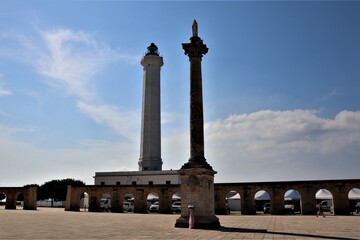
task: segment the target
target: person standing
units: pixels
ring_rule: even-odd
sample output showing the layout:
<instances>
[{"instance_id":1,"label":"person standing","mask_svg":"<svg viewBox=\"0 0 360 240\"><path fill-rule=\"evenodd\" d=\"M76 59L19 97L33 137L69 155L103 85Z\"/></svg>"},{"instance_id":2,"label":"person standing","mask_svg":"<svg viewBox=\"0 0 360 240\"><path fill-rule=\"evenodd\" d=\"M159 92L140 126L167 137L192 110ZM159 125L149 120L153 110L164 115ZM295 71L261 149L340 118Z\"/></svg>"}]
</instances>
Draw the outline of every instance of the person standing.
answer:
<instances>
[{"instance_id":1,"label":"person standing","mask_svg":"<svg viewBox=\"0 0 360 240\"><path fill-rule=\"evenodd\" d=\"M322 205L320 202L317 206L316 204L317 211L316 216L317 218L321 213L324 219L325 217L324 212L322 206Z\"/></svg>"}]
</instances>

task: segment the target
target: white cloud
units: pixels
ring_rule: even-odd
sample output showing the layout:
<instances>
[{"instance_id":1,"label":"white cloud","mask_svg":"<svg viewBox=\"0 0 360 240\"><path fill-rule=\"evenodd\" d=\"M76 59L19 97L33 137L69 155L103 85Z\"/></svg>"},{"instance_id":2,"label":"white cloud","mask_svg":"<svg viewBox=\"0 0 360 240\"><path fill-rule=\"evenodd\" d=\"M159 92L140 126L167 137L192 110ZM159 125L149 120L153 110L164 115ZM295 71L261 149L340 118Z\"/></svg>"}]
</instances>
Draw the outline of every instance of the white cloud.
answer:
<instances>
[{"instance_id":1,"label":"white cloud","mask_svg":"<svg viewBox=\"0 0 360 240\"><path fill-rule=\"evenodd\" d=\"M96 171L137 170L137 160L139 152L138 145L126 142L118 142L91 140L84 141L82 148L48 149L35 146L28 142L17 140L13 137L13 134L25 131L31 131L31 129L17 129L4 127L0 127L0 151L1 155L0 162L1 166L0 171L0 186L21 186L27 184L34 183L41 184L52 179L73 178L82 180L89 184L93 184L93 176Z\"/></svg>"},{"instance_id":2,"label":"white cloud","mask_svg":"<svg viewBox=\"0 0 360 240\"><path fill-rule=\"evenodd\" d=\"M268 110L266 111L261 111L249 114L233 115L225 119L212 122L206 124L206 130L209 140L217 141L226 144L240 144L249 150L255 150L286 146L292 144L293 146L300 145L304 146L305 143L314 146L306 151L318 151L321 144L327 139L337 139L341 136L345 136L350 137L349 142L355 142L360 140L350 133L360 134L360 112L353 112L345 111L341 112L333 119L324 119L316 116L316 112L307 110L282 111L274 111ZM338 143L336 149L332 146L324 146L324 153L330 153L342 147Z\"/></svg>"},{"instance_id":3,"label":"white cloud","mask_svg":"<svg viewBox=\"0 0 360 240\"><path fill-rule=\"evenodd\" d=\"M4 44L0 48L0 56L31 64L39 74L45 77L48 84L53 87L60 87L72 94L82 99L89 99L96 96L96 91L92 81L95 75L105 68L110 62L121 61L133 64L138 62L141 57L124 53L107 45L97 40L95 36L84 31L75 31L65 28L56 29L46 31L38 30L39 35L23 34L12 31L2 31L0 34Z\"/></svg>"},{"instance_id":4,"label":"white cloud","mask_svg":"<svg viewBox=\"0 0 360 240\"><path fill-rule=\"evenodd\" d=\"M318 101L323 102L321 101L326 101L338 95L339 95L339 90L335 88L336 89L333 89L329 92L320 98Z\"/></svg>"},{"instance_id":5,"label":"white cloud","mask_svg":"<svg viewBox=\"0 0 360 240\"><path fill-rule=\"evenodd\" d=\"M180 169L182 165L188 161L190 154L189 131L179 128L175 129L171 129L171 132L167 132L167 133L162 135L162 152L163 168L164 170L169 169Z\"/></svg>"},{"instance_id":6,"label":"white cloud","mask_svg":"<svg viewBox=\"0 0 360 240\"><path fill-rule=\"evenodd\" d=\"M137 141L135 140L139 138L140 132L136 132L135 130L139 129L140 124L140 115L137 111L133 110L128 110L119 108L119 107L107 105L96 105L83 102L79 101L77 105L80 111L91 118L97 123L106 125L110 127L114 130L120 135L132 141ZM137 118L139 121L136 121Z\"/></svg>"},{"instance_id":7,"label":"white cloud","mask_svg":"<svg viewBox=\"0 0 360 240\"><path fill-rule=\"evenodd\" d=\"M2 83L3 79L2 81L3 77L3 75L4 74L0 73L0 98L1 96L5 96L12 95L13 93L13 92L5 88L3 82Z\"/></svg>"},{"instance_id":8,"label":"white cloud","mask_svg":"<svg viewBox=\"0 0 360 240\"><path fill-rule=\"evenodd\" d=\"M0 85L0 96L3 96L12 95L12 92L9 90L3 89Z\"/></svg>"},{"instance_id":9,"label":"white cloud","mask_svg":"<svg viewBox=\"0 0 360 240\"><path fill-rule=\"evenodd\" d=\"M22 34L14 31L8 31L4 30L0 32L0 36L2 43L0 46L0 56L5 58L12 59L22 62L31 63L38 57L38 52L41 51L34 43L34 39L32 39L27 35Z\"/></svg>"},{"instance_id":10,"label":"white cloud","mask_svg":"<svg viewBox=\"0 0 360 240\"><path fill-rule=\"evenodd\" d=\"M98 43L92 35L82 31L73 31L69 29L58 29L51 31L41 32L42 37L49 51L43 52L36 65L37 71L48 78L48 83L51 85L55 85L59 84L65 86L68 91L83 99L84 98L88 98L95 94L89 85L92 78L110 62L120 60L126 60L133 61L133 57L124 55L112 49L104 44Z\"/></svg>"},{"instance_id":11,"label":"white cloud","mask_svg":"<svg viewBox=\"0 0 360 240\"><path fill-rule=\"evenodd\" d=\"M205 157L210 164L218 172L215 176L215 182L263 181L354 178L358 177L358 170L360 166L360 112L343 111L337 114L333 120L319 117L316 112L307 110L281 111L272 111L268 110L248 114L234 115L205 124ZM0 185L20 185L30 183L41 183L52 179L70 177L83 180L89 184L93 183L92 175L97 171L136 170L139 153L139 131L127 131L140 123L130 122L132 118L128 113L116 107L103 105L95 106L79 102L78 106L86 114L99 123L107 125L131 140L129 141L113 141L89 139L82 142L82 147L74 149L69 148L61 149L46 149L34 146L27 142L17 140L13 136L19 132L32 134L33 129L23 128L10 128L2 126L0 130L0 150L1 154ZM162 156L164 164L164 169L178 169L189 159L189 134L187 130L181 129L170 129L162 135Z\"/></svg>"},{"instance_id":12,"label":"white cloud","mask_svg":"<svg viewBox=\"0 0 360 240\"><path fill-rule=\"evenodd\" d=\"M206 144L205 148L207 156L214 165L224 172L234 175L238 174L238 179L244 178L256 180L298 178L316 178L318 174L314 169L318 168L318 173L326 172L328 179L331 174L342 177L354 176L355 171L350 163L355 162L360 158L360 112L341 111L334 119L325 119L317 116L316 112L307 110L281 111L266 110L248 114L234 115L206 124L205 133ZM338 170L342 161L346 167L347 171ZM294 170L295 166L300 168ZM356 168L360 167L359 162Z\"/></svg>"},{"instance_id":13,"label":"white cloud","mask_svg":"<svg viewBox=\"0 0 360 240\"><path fill-rule=\"evenodd\" d=\"M17 33L13 31L1 32L0 36L7 45L0 48L0 56L15 59L19 61L23 61L33 66L36 72L45 77L45 81L52 87L58 88L74 95L77 97L77 106L80 111L98 123L107 125L113 129L120 135L133 140L135 137L132 131L137 122L133 120L139 118L134 110L128 110L104 104L100 105L91 104L94 100L101 101L101 96L97 95L95 83L95 75L101 71L112 62L119 61L123 61L131 64L138 63L140 56L126 54L103 43L97 40L96 36L83 31L77 31L63 28L46 31L39 30L33 32L40 34L30 36ZM3 88L0 81L0 96L8 95L12 92Z\"/></svg>"}]
</instances>

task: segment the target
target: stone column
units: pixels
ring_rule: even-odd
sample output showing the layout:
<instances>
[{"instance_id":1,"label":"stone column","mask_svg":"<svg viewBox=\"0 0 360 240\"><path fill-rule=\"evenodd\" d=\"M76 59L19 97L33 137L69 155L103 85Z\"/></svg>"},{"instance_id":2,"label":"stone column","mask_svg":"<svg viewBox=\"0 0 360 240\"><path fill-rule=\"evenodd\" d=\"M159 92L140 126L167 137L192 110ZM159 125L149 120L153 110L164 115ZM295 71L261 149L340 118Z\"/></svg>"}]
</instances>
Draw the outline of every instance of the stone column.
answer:
<instances>
[{"instance_id":1,"label":"stone column","mask_svg":"<svg viewBox=\"0 0 360 240\"><path fill-rule=\"evenodd\" d=\"M6 198L5 209L16 209L16 198L15 193L12 192L8 194L7 193Z\"/></svg>"},{"instance_id":2,"label":"stone column","mask_svg":"<svg viewBox=\"0 0 360 240\"><path fill-rule=\"evenodd\" d=\"M217 174L206 161L204 154L203 107L202 86L201 63L203 55L207 53L208 49L199 36L198 38L198 28L195 19L192 27L193 31L193 35L190 39L191 42L182 44L185 54L189 56L190 66L190 157L187 163L184 164L180 170L180 174L181 184L180 189L182 200L181 215L176 222L175 227L189 227L189 216L188 205L194 205L195 228L207 229L211 229L220 227L220 223L214 212L214 174Z\"/></svg>"},{"instance_id":3,"label":"stone column","mask_svg":"<svg viewBox=\"0 0 360 240\"><path fill-rule=\"evenodd\" d=\"M24 188L26 189L24 193L24 205L23 209L26 210L37 210L37 187L28 187Z\"/></svg>"},{"instance_id":4,"label":"stone column","mask_svg":"<svg viewBox=\"0 0 360 240\"><path fill-rule=\"evenodd\" d=\"M134 195L134 201L135 199L134 206L134 213L147 213L147 207L146 203L147 203L146 197L144 193L144 189L136 189L136 191Z\"/></svg>"},{"instance_id":5,"label":"stone column","mask_svg":"<svg viewBox=\"0 0 360 240\"><path fill-rule=\"evenodd\" d=\"M304 215L315 215L316 213L316 197L315 197L317 189L316 191L316 188L318 187L315 187L310 184L305 184L305 185L300 188L302 189L299 189L299 192L301 196L301 214Z\"/></svg>"},{"instance_id":6,"label":"stone column","mask_svg":"<svg viewBox=\"0 0 360 240\"><path fill-rule=\"evenodd\" d=\"M285 212L284 192L284 190L282 186L277 185L273 185L271 189L268 189L269 194L270 192L271 210L271 214L274 215L283 215Z\"/></svg>"},{"instance_id":7,"label":"stone column","mask_svg":"<svg viewBox=\"0 0 360 240\"><path fill-rule=\"evenodd\" d=\"M118 213L123 212L122 205L122 203L120 199L120 195L118 189L113 189L111 205L111 212L114 212Z\"/></svg>"},{"instance_id":8,"label":"stone column","mask_svg":"<svg viewBox=\"0 0 360 240\"><path fill-rule=\"evenodd\" d=\"M74 187L70 185L67 186L67 191L65 207L65 211L80 211L80 195L81 189L77 188L79 187Z\"/></svg>"},{"instance_id":9,"label":"stone column","mask_svg":"<svg viewBox=\"0 0 360 240\"><path fill-rule=\"evenodd\" d=\"M240 190L241 200L240 198L241 204L241 215L255 215L256 213L255 199L254 198L256 191L252 186L245 186L241 192Z\"/></svg>"},{"instance_id":10,"label":"stone column","mask_svg":"<svg viewBox=\"0 0 360 240\"><path fill-rule=\"evenodd\" d=\"M350 215L349 202L349 198L348 196L349 190L344 187L344 183L338 183L332 192L333 196L333 205L334 215Z\"/></svg>"},{"instance_id":11,"label":"stone column","mask_svg":"<svg viewBox=\"0 0 360 240\"><path fill-rule=\"evenodd\" d=\"M226 213L226 200L227 192L222 190L221 188L216 188L214 189L215 193L215 214L220 215L225 215Z\"/></svg>"},{"instance_id":12,"label":"stone column","mask_svg":"<svg viewBox=\"0 0 360 240\"><path fill-rule=\"evenodd\" d=\"M160 193L159 199L160 201L159 212L162 213L167 214L171 214L172 212L171 208L172 206L172 197L169 193L169 189L167 188L161 188Z\"/></svg>"}]
</instances>

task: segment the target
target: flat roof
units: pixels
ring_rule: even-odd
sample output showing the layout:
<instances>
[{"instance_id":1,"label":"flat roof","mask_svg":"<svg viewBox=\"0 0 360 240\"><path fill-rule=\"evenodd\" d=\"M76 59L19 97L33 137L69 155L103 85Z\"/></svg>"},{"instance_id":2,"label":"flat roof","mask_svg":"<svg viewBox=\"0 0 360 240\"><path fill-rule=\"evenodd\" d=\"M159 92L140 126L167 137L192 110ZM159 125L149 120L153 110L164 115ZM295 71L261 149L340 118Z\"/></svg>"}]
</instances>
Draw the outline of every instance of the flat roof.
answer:
<instances>
[{"instance_id":1,"label":"flat roof","mask_svg":"<svg viewBox=\"0 0 360 240\"><path fill-rule=\"evenodd\" d=\"M95 177L106 176L137 176L142 175L140 176L155 175L179 175L179 171L177 170L163 170L161 171L124 171L106 172L95 172Z\"/></svg>"}]
</instances>

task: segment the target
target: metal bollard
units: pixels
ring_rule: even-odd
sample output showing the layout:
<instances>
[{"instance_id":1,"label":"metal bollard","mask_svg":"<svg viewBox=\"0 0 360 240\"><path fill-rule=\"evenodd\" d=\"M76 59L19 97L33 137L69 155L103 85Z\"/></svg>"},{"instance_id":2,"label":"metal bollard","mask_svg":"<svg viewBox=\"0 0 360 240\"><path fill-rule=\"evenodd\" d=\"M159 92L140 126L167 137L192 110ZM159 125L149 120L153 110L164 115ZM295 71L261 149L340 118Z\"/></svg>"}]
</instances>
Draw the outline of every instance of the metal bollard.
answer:
<instances>
[{"instance_id":1,"label":"metal bollard","mask_svg":"<svg viewBox=\"0 0 360 240\"><path fill-rule=\"evenodd\" d=\"M189 213L189 229L193 229L195 224L194 214L193 210L194 212L194 205L188 205Z\"/></svg>"}]
</instances>

